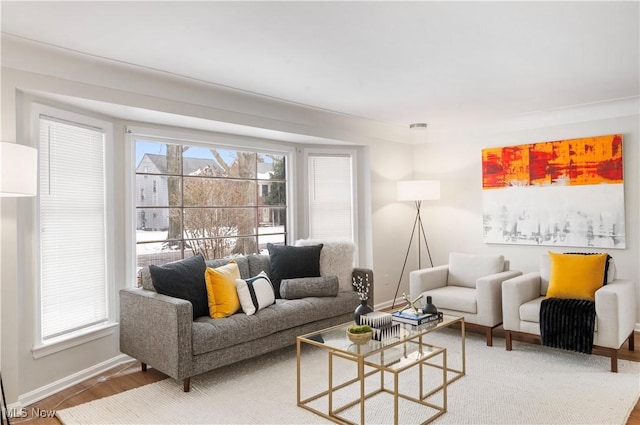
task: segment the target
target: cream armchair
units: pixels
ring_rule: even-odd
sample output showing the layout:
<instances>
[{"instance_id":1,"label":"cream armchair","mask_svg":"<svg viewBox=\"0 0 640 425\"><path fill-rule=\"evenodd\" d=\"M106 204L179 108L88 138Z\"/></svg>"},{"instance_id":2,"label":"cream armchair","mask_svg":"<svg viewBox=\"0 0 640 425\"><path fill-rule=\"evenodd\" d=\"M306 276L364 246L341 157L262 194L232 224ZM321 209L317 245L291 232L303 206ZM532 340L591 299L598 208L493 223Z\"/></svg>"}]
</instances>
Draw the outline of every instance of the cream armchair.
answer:
<instances>
[{"instance_id":1,"label":"cream armchair","mask_svg":"<svg viewBox=\"0 0 640 425\"><path fill-rule=\"evenodd\" d=\"M618 349L628 340L630 350L634 351L634 329L636 318L635 297L635 284L630 280L616 278L615 264L610 259L607 276L607 284L595 292L595 299L596 319L593 346L604 348L611 358L611 372L617 372L617 357ZM512 339L519 334L530 334L541 336L539 318L541 301L545 298L549 283L551 263L549 254L542 254L540 264L540 271L527 273L504 282L502 290L503 322L507 350L512 351Z\"/></svg>"},{"instance_id":2,"label":"cream armchair","mask_svg":"<svg viewBox=\"0 0 640 425\"><path fill-rule=\"evenodd\" d=\"M502 298L501 287L503 281L521 275L520 271L509 270L509 262L501 255L477 255L458 253L450 253L449 264L410 272L410 295L412 300L423 294L425 301L427 296L432 296L432 303L443 313L463 317L466 324L474 325L485 329L487 346L492 346L492 330L502 323Z\"/></svg>"}]
</instances>

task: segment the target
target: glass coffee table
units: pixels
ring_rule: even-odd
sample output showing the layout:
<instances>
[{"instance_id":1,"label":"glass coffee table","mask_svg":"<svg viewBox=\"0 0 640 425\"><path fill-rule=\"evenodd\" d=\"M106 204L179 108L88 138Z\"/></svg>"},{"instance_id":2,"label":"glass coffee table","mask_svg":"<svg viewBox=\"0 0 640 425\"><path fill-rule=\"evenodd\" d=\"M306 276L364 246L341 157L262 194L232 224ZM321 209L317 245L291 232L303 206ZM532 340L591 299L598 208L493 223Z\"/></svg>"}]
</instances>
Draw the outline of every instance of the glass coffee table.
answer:
<instances>
[{"instance_id":1,"label":"glass coffee table","mask_svg":"<svg viewBox=\"0 0 640 425\"><path fill-rule=\"evenodd\" d=\"M418 326L402 324L396 335L380 341L373 340L361 345L353 344L346 335L346 331L354 322L347 323L297 337L297 405L336 423L365 424L366 406L373 406L378 409L387 403L383 397L391 398L393 406L393 423L399 423L400 402L412 404L425 409L423 424L430 422L446 412L447 396L447 385L465 375L465 327L464 318L444 315L442 321ZM447 364L447 348L439 347L425 341L428 334L456 324L460 326L460 346L459 367L452 367ZM326 367L315 360L314 368L323 367L327 372L327 383L314 381L313 390L303 396L304 357L312 345L326 351ZM400 373L417 368L418 385L400 386ZM342 360L355 364L356 371L336 368L336 363ZM385 385L385 379L390 375L392 379L391 385ZM413 423L420 423L412 417Z\"/></svg>"}]
</instances>

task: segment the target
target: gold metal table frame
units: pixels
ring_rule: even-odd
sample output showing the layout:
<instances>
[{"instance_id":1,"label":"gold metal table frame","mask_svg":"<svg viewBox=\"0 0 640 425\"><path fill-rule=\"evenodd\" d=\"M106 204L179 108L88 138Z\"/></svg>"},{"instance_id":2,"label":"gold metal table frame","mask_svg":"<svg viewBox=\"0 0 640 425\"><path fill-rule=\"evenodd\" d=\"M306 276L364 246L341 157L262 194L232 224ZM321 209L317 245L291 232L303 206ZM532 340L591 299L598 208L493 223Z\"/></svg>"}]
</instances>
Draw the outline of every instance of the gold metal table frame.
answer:
<instances>
[{"instance_id":1,"label":"gold metal table frame","mask_svg":"<svg viewBox=\"0 0 640 425\"><path fill-rule=\"evenodd\" d=\"M416 326L402 324L399 335L382 341L371 341L363 345L353 345L346 336L346 330L352 323L344 324L297 337L297 405L334 422L342 424L357 424L341 414L347 410L359 404L360 425L365 423L365 402L382 393L387 393L393 395L393 415L395 425L399 420L399 398L436 410L422 424L429 423L447 411L447 386L466 374L465 341L465 326L463 318L444 315L442 322ZM328 367L327 388L302 399L302 378L301 352L304 343L327 350ZM427 334L455 324L460 324L461 363L458 369L450 366L447 361L447 349L427 343L422 339ZM419 386L417 398L399 391L400 373L418 365ZM338 384L334 382L334 357L354 362L357 366L356 376ZM423 384L423 367L442 369L442 382L426 391ZM359 395L349 402L338 405L334 401L334 393L341 389L355 384L360 386ZM365 379L379 373L380 385L375 389L366 393L365 386ZM323 397L327 397L327 409L323 411L311 406L311 403ZM442 390L442 405L433 404L427 399ZM385 374L391 374L393 378L393 391L385 387Z\"/></svg>"}]
</instances>

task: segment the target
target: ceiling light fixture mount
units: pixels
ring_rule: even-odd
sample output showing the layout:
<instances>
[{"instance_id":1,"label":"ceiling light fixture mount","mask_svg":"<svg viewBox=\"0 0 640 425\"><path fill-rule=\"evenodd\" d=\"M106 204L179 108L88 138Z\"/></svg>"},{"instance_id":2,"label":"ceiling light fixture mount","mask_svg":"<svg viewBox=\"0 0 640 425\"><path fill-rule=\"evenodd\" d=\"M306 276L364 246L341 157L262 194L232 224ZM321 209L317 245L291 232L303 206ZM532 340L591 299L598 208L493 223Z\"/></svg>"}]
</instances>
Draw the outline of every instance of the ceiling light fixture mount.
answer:
<instances>
[{"instance_id":1,"label":"ceiling light fixture mount","mask_svg":"<svg viewBox=\"0 0 640 425\"><path fill-rule=\"evenodd\" d=\"M427 142L427 123L412 123L409 127L410 134L409 139L410 137L410 143L415 144L422 144Z\"/></svg>"},{"instance_id":2,"label":"ceiling light fixture mount","mask_svg":"<svg viewBox=\"0 0 640 425\"><path fill-rule=\"evenodd\" d=\"M426 130L427 126L427 123L413 123L408 127L412 130Z\"/></svg>"}]
</instances>

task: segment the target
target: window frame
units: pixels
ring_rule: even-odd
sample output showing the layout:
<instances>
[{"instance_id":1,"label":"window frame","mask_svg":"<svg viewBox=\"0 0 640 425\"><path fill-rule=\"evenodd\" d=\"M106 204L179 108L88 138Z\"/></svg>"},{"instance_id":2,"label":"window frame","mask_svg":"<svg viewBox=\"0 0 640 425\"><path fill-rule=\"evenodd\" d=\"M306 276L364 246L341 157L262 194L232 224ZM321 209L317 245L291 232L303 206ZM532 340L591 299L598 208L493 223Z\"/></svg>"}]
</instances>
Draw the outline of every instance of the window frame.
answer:
<instances>
[{"instance_id":1,"label":"window frame","mask_svg":"<svg viewBox=\"0 0 640 425\"><path fill-rule=\"evenodd\" d=\"M117 304L116 299L118 288L116 281L115 262L115 209L107 207L114 204L114 132L112 122L94 117L87 114L72 112L58 107L54 107L34 102L31 109L32 145L40 151L40 116L44 115L84 126L100 128L104 133L104 158L105 222L105 258L106 310L106 321L83 329L68 332L44 342L42 336L41 285L41 239L39 230L41 225L40 194L37 195L33 216L34 230L34 254L36 268L34 309L35 313L34 330L34 339L32 349L32 356L36 359L115 333L117 325Z\"/></svg>"},{"instance_id":2,"label":"window frame","mask_svg":"<svg viewBox=\"0 0 640 425\"><path fill-rule=\"evenodd\" d=\"M358 218L360 201L358 186L359 165L358 150L353 148L336 146L331 148L309 147L304 148L302 152L302 164L301 168L304 170L301 189L298 193L303 206L301 219L304 229L303 233L309 236L311 227L310 222L310 198L309 163L309 159L314 156L335 157L349 157L351 160L351 191L352 213L351 221L352 231L352 242L358 244L360 235L360 231Z\"/></svg>"},{"instance_id":3,"label":"window frame","mask_svg":"<svg viewBox=\"0 0 640 425\"><path fill-rule=\"evenodd\" d=\"M126 281L127 287L136 287L138 279L136 245L137 206L136 179L136 140L143 139L147 141L162 143L178 143L185 145L209 148L213 147L222 149L241 150L263 153L271 153L285 156L285 164L287 187L286 191L287 203L286 208L287 232L285 236L285 243L289 244L296 239L296 229L297 205L295 193L297 189L296 180L296 146L286 143L237 135L195 130L185 130L160 126L146 126L131 124L125 124L127 160L126 167L128 175L126 186L126 198L125 207L127 212L126 223L127 256L126 263Z\"/></svg>"}]
</instances>

